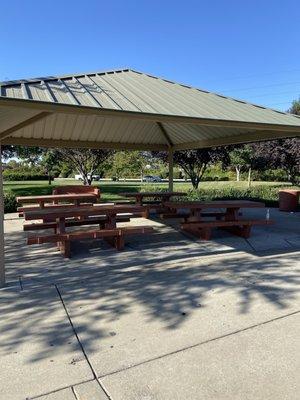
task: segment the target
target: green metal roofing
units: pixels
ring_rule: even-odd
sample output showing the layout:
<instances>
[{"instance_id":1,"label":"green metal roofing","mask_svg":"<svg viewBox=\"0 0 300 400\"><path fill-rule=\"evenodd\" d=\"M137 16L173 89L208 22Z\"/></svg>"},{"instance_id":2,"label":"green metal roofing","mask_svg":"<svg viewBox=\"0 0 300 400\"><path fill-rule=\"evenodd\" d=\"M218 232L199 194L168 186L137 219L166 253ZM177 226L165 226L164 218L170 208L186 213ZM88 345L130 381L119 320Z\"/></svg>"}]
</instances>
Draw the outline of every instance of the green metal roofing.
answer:
<instances>
[{"instance_id":1,"label":"green metal roofing","mask_svg":"<svg viewBox=\"0 0 300 400\"><path fill-rule=\"evenodd\" d=\"M91 142L124 144L160 146L173 145L178 148L193 147L221 144L232 141L255 140L284 136L296 136L300 134L300 118L297 116L173 82L129 69L54 77L50 77L4 82L0 83L0 105L5 119L4 107L11 100L19 100L12 104L19 110L21 122L25 111L30 119L37 114L37 110L50 112L44 119L17 130L2 140L13 141L20 137L24 143L27 139L56 140L78 142ZM59 106L68 105L72 111L55 113L55 108L49 108L49 104ZM0 138L1 140L1 121L3 131L7 125L1 119L0 109ZM36 103L34 111L27 105ZM87 115L84 110L89 110Z\"/></svg>"}]
</instances>

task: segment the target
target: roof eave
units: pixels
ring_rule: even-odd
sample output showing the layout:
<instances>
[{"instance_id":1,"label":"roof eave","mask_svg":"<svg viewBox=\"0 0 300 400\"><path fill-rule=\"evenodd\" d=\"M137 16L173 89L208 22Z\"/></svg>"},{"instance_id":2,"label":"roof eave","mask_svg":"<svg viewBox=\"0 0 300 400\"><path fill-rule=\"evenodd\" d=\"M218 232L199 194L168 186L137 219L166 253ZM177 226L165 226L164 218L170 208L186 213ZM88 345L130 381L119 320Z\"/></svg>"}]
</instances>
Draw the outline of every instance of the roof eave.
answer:
<instances>
[{"instance_id":1,"label":"roof eave","mask_svg":"<svg viewBox=\"0 0 300 400\"><path fill-rule=\"evenodd\" d=\"M299 120L299 125L294 125L254 122L248 121L226 120L210 118L194 117L178 115L162 114L148 113L136 111L117 110L113 109L101 108L58 103L52 103L28 99L19 99L4 97L0 97L0 106L15 107L21 107L42 112L73 114L90 115L97 115L105 117L115 117L135 119L166 123L174 123L191 124L201 126L207 126L248 129L256 129L276 131L293 132L296 136L300 135L300 117ZM295 118L292 114L290 118Z\"/></svg>"}]
</instances>

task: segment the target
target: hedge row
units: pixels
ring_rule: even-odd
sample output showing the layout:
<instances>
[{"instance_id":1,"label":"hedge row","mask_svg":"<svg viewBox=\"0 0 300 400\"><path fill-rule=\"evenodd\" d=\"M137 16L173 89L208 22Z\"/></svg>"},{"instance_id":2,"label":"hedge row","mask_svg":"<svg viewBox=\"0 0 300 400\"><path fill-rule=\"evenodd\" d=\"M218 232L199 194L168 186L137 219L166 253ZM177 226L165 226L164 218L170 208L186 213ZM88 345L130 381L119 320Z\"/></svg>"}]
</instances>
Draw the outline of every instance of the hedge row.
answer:
<instances>
[{"instance_id":1,"label":"hedge row","mask_svg":"<svg viewBox=\"0 0 300 400\"><path fill-rule=\"evenodd\" d=\"M7 170L3 172L3 180L6 181L41 181L48 180L48 176L46 175L33 172L23 172L11 171Z\"/></svg>"},{"instance_id":2,"label":"hedge row","mask_svg":"<svg viewBox=\"0 0 300 400\"><path fill-rule=\"evenodd\" d=\"M198 200L202 201L219 200L231 200L235 199L246 200L261 201L266 203L266 205L271 206L278 207L278 194L279 190L284 188L281 186L272 186L262 185L260 186L255 186L248 188L236 188L232 187L214 188L200 188L196 190L192 189L187 192L187 200ZM142 189L148 191L158 191L165 190L158 186L152 185L148 185ZM182 200L182 197L177 200Z\"/></svg>"},{"instance_id":3,"label":"hedge row","mask_svg":"<svg viewBox=\"0 0 300 400\"><path fill-rule=\"evenodd\" d=\"M235 199L246 200L261 201L265 202L268 206L278 206L278 191L283 187L269 186L255 186L248 188L236 188L232 187L218 188L212 188L193 190L188 191L188 200L199 200L203 201L208 200L231 200Z\"/></svg>"}]
</instances>

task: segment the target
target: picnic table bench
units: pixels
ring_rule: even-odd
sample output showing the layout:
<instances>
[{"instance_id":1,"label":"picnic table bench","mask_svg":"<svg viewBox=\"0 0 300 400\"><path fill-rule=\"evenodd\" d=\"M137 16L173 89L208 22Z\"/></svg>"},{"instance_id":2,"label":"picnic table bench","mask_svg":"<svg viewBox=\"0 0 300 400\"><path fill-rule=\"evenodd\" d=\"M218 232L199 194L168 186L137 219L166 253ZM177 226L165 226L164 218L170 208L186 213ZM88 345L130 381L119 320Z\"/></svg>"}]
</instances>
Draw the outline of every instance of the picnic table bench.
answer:
<instances>
[{"instance_id":1,"label":"picnic table bench","mask_svg":"<svg viewBox=\"0 0 300 400\"><path fill-rule=\"evenodd\" d=\"M223 229L247 239L250 235L252 225L265 225L272 224L273 221L266 219L243 219L239 218L239 210L242 208L263 208L265 207L264 203L251 201L237 200L229 200L227 201L209 201L205 202L201 201L175 202L166 202L165 206L169 208L169 212L175 215L183 209L189 210L189 212L181 225L182 230L189 232L198 237L205 240L211 239L212 229L216 227ZM219 211L205 213L207 209L225 209L224 213ZM215 217L215 220L207 220L203 217Z\"/></svg>"},{"instance_id":2,"label":"picnic table bench","mask_svg":"<svg viewBox=\"0 0 300 400\"><path fill-rule=\"evenodd\" d=\"M126 236L139 233L140 234L151 233L154 228L147 226L133 226L120 228L116 226L118 219L118 214L129 213L139 213L143 212L143 207L134 205L109 205L103 204L103 205L83 207L63 207L56 209L40 209L24 212L24 217L26 221L38 220L48 218L56 223L56 226L50 225L55 228L55 233L50 235L36 235L29 237L27 242L29 245L36 244L56 242L59 248L63 253L65 257L70 257L70 242L77 240L88 239L94 239L103 238L113 245L118 250L122 250L125 244L124 240ZM100 216L105 216L104 224L100 224L100 228L80 231L66 232L66 227L68 227L68 218L80 218L84 225L90 217L92 219Z\"/></svg>"},{"instance_id":3,"label":"picnic table bench","mask_svg":"<svg viewBox=\"0 0 300 400\"><path fill-rule=\"evenodd\" d=\"M93 225L98 224L100 228L103 228L108 221L106 215L98 215L100 216L95 216L84 218L73 217L73 218L69 217L66 219L65 224L66 227L71 227L87 225ZM56 234L57 225L55 221L51 222L51 221L45 222L32 222L23 225L23 231L36 231L38 230L53 229ZM116 222L129 222L133 214L127 214L125 215L117 215Z\"/></svg>"},{"instance_id":4,"label":"picnic table bench","mask_svg":"<svg viewBox=\"0 0 300 400\"><path fill-rule=\"evenodd\" d=\"M59 186L54 189L53 188L52 194L54 195L69 194L85 194L90 195L90 194L94 196L98 199L100 199L100 189L94 186L72 185L66 185L62 186Z\"/></svg>"}]
</instances>

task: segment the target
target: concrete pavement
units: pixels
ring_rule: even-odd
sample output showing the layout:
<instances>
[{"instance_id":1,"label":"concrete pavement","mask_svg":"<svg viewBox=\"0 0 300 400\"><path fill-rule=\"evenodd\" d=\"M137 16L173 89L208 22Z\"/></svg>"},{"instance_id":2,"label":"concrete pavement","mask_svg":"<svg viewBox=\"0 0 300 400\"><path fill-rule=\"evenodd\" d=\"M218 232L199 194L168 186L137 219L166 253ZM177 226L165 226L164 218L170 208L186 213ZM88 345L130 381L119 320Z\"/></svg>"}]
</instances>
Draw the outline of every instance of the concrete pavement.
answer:
<instances>
[{"instance_id":1,"label":"concrete pavement","mask_svg":"<svg viewBox=\"0 0 300 400\"><path fill-rule=\"evenodd\" d=\"M158 230L154 237L131 237L124 252L117 253L106 245L83 243L75 249L74 259L64 261L51 246L23 246L15 244L17 239L22 241L21 222L12 215L6 216L7 250L9 285L0 291L0 356L1 363L0 386L0 398L18 400L37 398L45 400L102 400L235 399L298 399L300 395L298 380L300 372L299 344L300 216L270 211L279 223L273 226L254 228L251 240L238 238L217 231L212 242L200 242L180 233L173 220L166 227L158 221L148 221Z\"/></svg>"}]
</instances>

